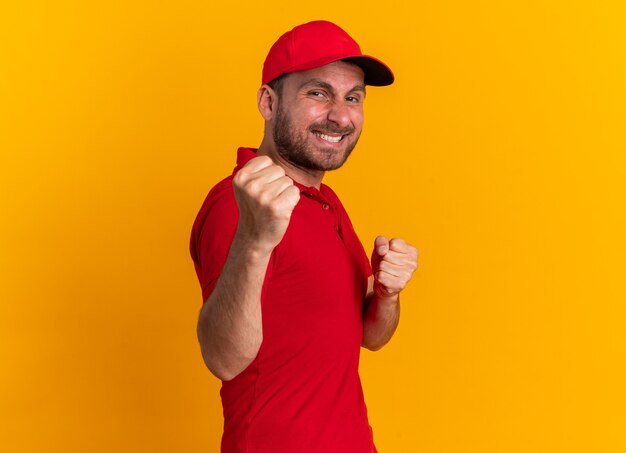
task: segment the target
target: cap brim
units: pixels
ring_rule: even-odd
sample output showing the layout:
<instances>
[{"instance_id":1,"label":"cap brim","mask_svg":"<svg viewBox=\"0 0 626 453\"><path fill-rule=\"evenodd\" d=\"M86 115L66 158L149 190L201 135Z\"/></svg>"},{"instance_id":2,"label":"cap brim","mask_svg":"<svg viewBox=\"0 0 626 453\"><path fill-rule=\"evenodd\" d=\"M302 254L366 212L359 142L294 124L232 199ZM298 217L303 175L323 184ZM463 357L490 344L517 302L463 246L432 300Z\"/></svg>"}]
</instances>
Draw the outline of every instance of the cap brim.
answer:
<instances>
[{"instance_id":1,"label":"cap brim","mask_svg":"<svg viewBox=\"0 0 626 453\"><path fill-rule=\"evenodd\" d=\"M394 75L390 68L381 61L373 57L365 55L343 58L342 60L352 63L360 67L364 72L364 81L366 85L377 86L384 86L391 85L394 81Z\"/></svg>"}]
</instances>

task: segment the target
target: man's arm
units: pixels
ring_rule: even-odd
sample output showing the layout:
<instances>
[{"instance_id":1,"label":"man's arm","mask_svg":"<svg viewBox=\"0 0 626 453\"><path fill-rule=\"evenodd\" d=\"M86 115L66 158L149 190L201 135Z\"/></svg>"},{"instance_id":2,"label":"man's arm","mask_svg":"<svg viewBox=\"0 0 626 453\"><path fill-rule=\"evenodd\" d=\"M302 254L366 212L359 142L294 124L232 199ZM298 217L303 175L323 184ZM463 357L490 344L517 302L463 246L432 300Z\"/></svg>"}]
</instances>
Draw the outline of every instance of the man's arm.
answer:
<instances>
[{"instance_id":1,"label":"man's arm","mask_svg":"<svg viewBox=\"0 0 626 453\"><path fill-rule=\"evenodd\" d=\"M219 378L226 381L234 378L255 359L263 339L261 309L261 297L262 287L272 250L281 240L286 230L293 210L299 199L300 193L282 168L272 163L271 159L264 155L251 160L234 176L233 187L239 210L239 219L237 228L227 259L214 289L201 310L198 321L197 332L204 361L211 372Z\"/></svg>"},{"instance_id":2,"label":"man's arm","mask_svg":"<svg viewBox=\"0 0 626 453\"><path fill-rule=\"evenodd\" d=\"M368 290L365 302L363 319L364 327L362 346L373 351L380 349L391 339L398 325L400 310L399 293L405 288L417 266L417 259L418 253L416 249L402 240L396 238L389 240L382 235L376 238L372 259L373 276L369 279Z\"/></svg>"}]
</instances>

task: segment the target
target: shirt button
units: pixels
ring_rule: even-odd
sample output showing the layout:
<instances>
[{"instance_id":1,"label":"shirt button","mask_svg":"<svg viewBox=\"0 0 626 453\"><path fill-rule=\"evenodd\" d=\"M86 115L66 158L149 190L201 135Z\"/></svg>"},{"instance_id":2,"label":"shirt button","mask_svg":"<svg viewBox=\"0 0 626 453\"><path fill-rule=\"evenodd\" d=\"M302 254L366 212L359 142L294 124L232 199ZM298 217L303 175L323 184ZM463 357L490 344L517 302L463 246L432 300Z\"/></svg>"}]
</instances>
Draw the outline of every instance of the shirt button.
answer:
<instances>
[{"instance_id":1,"label":"shirt button","mask_svg":"<svg viewBox=\"0 0 626 453\"><path fill-rule=\"evenodd\" d=\"M330 206L327 203L323 203L322 206L323 209L325 210L329 210Z\"/></svg>"}]
</instances>

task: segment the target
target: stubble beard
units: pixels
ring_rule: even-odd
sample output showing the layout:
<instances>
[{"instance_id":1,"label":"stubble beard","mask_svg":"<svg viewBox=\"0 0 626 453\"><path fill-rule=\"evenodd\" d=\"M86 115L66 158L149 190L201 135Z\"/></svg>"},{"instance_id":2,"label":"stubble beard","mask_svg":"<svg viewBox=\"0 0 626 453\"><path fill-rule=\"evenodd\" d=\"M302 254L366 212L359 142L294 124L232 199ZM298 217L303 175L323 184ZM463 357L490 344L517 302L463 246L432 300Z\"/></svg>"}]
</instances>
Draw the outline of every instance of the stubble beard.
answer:
<instances>
[{"instance_id":1,"label":"stubble beard","mask_svg":"<svg viewBox=\"0 0 626 453\"><path fill-rule=\"evenodd\" d=\"M279 100L275 120L273 134L278 154L285 160L298 167L309 170L318 171L328 171L340 168L348 158L358 141L359 135L355 136L354 140L346 147L341 158L337 159L338 150L331 148L317 148L313 150L313 146L307 142L306 135L301 137L293 127L290 116L284 112ZM307 132L319 130L346 135L342 140L347 140L350 135L354 134L354 128L339 128L333 123L327 122L325 123L316 123L309 126Z\"/></svg>"}]
</instances>

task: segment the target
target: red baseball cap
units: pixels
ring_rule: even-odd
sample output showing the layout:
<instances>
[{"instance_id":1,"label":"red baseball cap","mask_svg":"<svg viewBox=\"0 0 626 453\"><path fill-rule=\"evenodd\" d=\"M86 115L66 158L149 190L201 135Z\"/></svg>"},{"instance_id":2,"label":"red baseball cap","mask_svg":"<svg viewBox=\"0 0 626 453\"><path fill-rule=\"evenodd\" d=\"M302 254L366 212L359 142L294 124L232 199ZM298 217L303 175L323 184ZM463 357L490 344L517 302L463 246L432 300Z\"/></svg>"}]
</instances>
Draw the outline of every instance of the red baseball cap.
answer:
<instances>
[{"instance_id":1,"label":"red baseball cap","mask_svg":"<svg viewBox=\"0 0 626 453\"><path fill-rule=\"evenodd\" d=\"M383 86L393 84L394 76L390 68L381 61L374 57L362 54L359 45L340 27L328 21L313 21L295 27L281 36L272 46L264 62L262 78L262 84L266 84L283 74L314 69L339 60L344 60L359 66L364 72L364 81L366 85Z\"/></svg>"}]
</instances>

